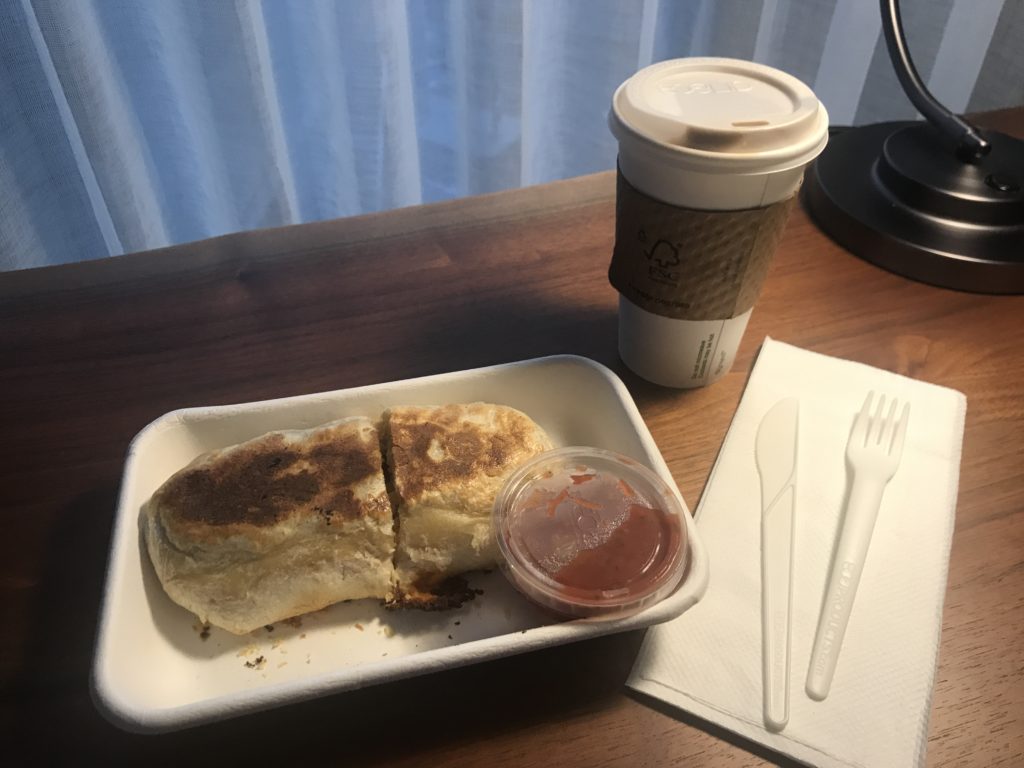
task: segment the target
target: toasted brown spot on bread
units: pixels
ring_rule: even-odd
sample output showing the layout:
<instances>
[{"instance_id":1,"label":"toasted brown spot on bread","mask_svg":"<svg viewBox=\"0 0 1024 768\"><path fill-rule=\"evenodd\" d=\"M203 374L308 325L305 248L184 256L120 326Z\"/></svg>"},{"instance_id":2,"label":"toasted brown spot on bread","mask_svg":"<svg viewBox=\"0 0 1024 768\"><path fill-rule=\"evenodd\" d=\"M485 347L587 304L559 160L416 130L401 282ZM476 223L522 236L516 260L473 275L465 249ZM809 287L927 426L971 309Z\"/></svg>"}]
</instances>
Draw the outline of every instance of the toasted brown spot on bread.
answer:
<instances>
[{"instance_id":1,"label":"toasted brown spot on bread","mask_svg":"<svg viewBox=\"0 0 1024 768\"><path fill-rule=\"evenodd\" d=\"M399 408L389 411L387 420L396 489L403 499L414 499L428 489L461 482L481 475L494 476L505 471L511 458L530 444L534 427L525 420L502 413L497 429L489 429L466 418L474 406L449 405L433 408Z\"/></svg>"},{"instance_id":2,"label":"toasted brown spot on bread","mask_svg":"<svg viewBox=\"0 0 1024 768\"><path fill-rule=\"evenodd\" d=\"M349 487L380 470L381 466L376 441L364 442L357 432L326 430L310 442L290 443L280 434L270 434L217 458L212 462L183 470L160 490L162 505L173 510L180 521L216 526L240 523L256 526L272 526L296 510L309 505L328 522L335 518L351 519L371 512L382 516L388 511L386 498L374 499L369 508L364 507Z\"/></svg>"},{"instance_id":3,"label":"toasted brown spot on bread","mask_svg":"<svg viewBox=\"0 0 1024 768\"><path fill-rule=\"evenodd\" d=\"M441 611L455 609L472 600L478 595L483 594L482 590L472 588L463 576L458 575L439 580L429 577L422 578L412 585L406 585L401 592L384 604L387 609L416 609L426 611Z\"/></svg>"}]
</instances>

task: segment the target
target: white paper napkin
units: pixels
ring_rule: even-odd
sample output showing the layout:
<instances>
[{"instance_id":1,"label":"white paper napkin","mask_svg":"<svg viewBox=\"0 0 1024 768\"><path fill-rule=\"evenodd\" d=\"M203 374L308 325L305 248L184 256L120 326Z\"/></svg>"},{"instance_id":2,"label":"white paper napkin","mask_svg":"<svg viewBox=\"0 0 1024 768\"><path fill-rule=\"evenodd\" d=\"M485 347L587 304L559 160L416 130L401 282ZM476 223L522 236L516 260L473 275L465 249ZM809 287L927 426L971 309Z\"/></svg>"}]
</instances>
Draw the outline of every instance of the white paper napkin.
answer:
<instances>
[{"instance_id":1,"label":"white paper napkin","mask_svg":"<svg viewBox=\"0 0 1024 768\"><path fill-rule=\"evenodd\" d=\"M681 617L649 631L628 685L813 766L923 766L957 493L966 399L962 393L863 365L824 356L766 338L699 505L695 520L709 555L711 575L705 598ZM844 452L853 419L870 389L912 403L902 462L886 489L829 697L823 703L810 700L804 690L809 658L848 481ZM793 396L800 399L789 725L780 733L767 732L763 723L761 666L760 487L754 452L755 437L761 418L780 399Z\"/></svg>"}]
</instances>

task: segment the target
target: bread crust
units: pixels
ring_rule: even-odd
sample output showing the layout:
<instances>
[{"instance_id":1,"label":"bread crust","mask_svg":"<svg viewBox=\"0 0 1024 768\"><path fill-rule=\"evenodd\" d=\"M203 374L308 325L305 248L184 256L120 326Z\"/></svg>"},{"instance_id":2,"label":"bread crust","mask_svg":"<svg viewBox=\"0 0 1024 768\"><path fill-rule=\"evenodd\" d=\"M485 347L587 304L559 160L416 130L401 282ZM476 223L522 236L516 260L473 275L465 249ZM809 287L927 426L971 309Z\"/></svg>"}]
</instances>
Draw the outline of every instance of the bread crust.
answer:
<instances>
[{"instance_id":1,"label":"bread crust","mask_svg":"<svg viewBox=\"0 0 1024 768\"><path fill-rule=\"evenodd\" d=\"M429 407L403 406L389 409L384 415L384 449L390 476L393 505L397 514L396 571L397 584L395 600L401 604L433 609L438 601L451 605L451 594L460 594L446 580L463 572L496 567L499 555L491 527L491 515L495 497L509 475L531 457L552 447L547 434L527 415L511 407L478 402Z\"/></svg>"},{"instance_id":2,"label":"bread crust","mask_svg":"<svg viewBox=\"0 0 1024 768\"><path fill-rule=\"evenodd\" d=\"M414 607L435 610L456 607L476 594L460 574L495 567L499 555L490 525L494 499L507 477L521 464L552 446L549 437L532 419L514 408L480 402L429 407L399 406L384 412L380 431L368 418L346 418L310 429L271 432L241 444L203 454L164 483L141 509L140 524L155 571L170 598L210 623L239 634L348 599L379 598L392 607Z\"/></svg>"},{"instance_id":3,"label":"bread crust","mask_svg":"<svg viewBox=\"0 0 1024 768\"><path fill-rule=\"evenodd\" d=\"M206 621L238 634L343 600L370 597L386 599L392 597L394 538L392 512L383 477L378 433L370 419L349 417L311 429L272 432L241 444L204 454L166 481L143 507L141 521L150 558L168 596Z\"/></svg>"}]
</instances>

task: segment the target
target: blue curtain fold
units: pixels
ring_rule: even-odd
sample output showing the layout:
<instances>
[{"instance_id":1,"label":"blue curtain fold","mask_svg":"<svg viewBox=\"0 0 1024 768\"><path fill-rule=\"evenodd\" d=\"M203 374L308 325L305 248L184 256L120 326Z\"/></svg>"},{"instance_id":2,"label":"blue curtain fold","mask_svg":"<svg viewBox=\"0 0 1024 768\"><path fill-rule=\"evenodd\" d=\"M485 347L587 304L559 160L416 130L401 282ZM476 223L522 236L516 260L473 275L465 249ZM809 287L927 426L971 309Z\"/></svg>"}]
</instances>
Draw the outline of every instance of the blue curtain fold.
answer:
<instances>
[{"instance_id":1,"label":"blue curtain fold","mask_svg":"<svg viewBox=\"0 0 1024 768\"><path fill-rule=\"evenodd\" d=\"M816 89L837 123L858 123L914 117L885 60L875 3L852 0L186 0L0 0L0 269L14 269L106 257L248 229L325 219L538 183L614 167L615 145L605 123L611 92L630 73L651 62L689 54L746 57L786 69ZM903 7L912 49L928 84L957 111L1024 104L1024 4L1012 0L904 0Z\"/></svg>"}]
</instances>

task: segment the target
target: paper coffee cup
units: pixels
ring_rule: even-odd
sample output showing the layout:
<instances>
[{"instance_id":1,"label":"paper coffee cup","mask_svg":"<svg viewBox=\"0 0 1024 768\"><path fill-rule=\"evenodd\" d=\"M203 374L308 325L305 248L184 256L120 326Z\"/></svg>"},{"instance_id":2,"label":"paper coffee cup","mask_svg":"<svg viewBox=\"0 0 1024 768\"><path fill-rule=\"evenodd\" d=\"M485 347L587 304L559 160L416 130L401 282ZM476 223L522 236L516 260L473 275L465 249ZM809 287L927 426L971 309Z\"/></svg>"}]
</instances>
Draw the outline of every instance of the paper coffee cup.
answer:
<instances>
[{"instance_id":1,"label":"paper coffee cup","mask_svg":"<svg viewBox=\"0 0 1024 768\"><path fill-rule=\"evenodd\" d=\"M719 58L692 58L661 62L639 71L616 90L608 123L619 144L615 251L609 275L619 293L619 351L626 365L645 378L668 387L693 387L705 385L728 373L802 179L805 166L824 149L827 139L827 111L807 86L784 72L751 62Z\"/></svg>"}]
</instances>

